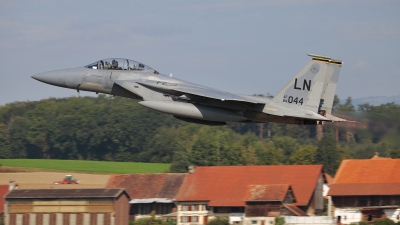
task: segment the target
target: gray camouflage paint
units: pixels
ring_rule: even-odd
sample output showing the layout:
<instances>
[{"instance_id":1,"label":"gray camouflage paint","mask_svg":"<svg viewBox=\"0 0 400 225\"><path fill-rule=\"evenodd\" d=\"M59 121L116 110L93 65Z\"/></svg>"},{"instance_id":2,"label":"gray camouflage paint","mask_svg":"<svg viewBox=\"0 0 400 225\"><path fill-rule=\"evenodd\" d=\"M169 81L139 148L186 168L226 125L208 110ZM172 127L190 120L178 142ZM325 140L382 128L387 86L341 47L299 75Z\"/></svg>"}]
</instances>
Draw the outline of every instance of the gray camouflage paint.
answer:
<instances>
[{"instance_id":1,"label":"gray camouflage paint","mask_svg":"<svg viewBox=\"0 0 400 225\"><path fill-rule=\"evenodd\" d=\"M100 60L85 67L53 71L41 73L31 77L35 79L53 85L78 90L109 94L128 98L141 100L140 104L144 106L155 110L173 115L177 118L189 122L211 125L222 125L228 122L239 122L252 123L273 122L297 124L319 124L323 121L336 122L345 120L330 115L342 62L323 56L310 55L312 59L274 98L256 96L238 95L210 88L160 74L151 68L133 60L117 59L121 66L111 67L110 62L105 67L103 62L109 62L113 59Z\"/></svg>"}]
</instances>

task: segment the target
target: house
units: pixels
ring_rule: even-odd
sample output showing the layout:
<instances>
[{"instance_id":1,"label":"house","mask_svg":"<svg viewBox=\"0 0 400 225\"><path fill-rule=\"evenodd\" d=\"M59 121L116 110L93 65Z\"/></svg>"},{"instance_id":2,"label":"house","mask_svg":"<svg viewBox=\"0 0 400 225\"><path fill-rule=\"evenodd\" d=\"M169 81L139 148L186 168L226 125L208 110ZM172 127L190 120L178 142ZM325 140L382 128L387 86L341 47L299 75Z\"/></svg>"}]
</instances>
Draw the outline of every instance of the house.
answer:
<instances>
[{"instance_id":1,"label":"house","mask_svg":"<svg viewBox=\"0 0 400 225\"><path fill-rule=\"evenodd\" d=\"M359 159L343 160L334 178L327 195L331 196L334 207L334 214L338 221L344 224L349 224L353 222L358 222L362 220L371 221L380 218L387 217L397 222L400 218L400 159L383 158L376 156L371 159Z\"/></svg>"},{"instance_id":2,"label":"house","mask_svg":"<svg viewBox=\"0 0 400 225\"><path fill-rule=\"evenodd\" d=\"M111 174L105 188L124 188L131 198L129 202L130 204L130 220L133 220L144 217L148 217L152 211L155 211L157 217L166 216L176 218L176 213L175 198L185 178L186 174L172 173L163 173L161 174L134 174L112 175Z\"/></svg>"},{"instance_id":3,"label":"house","mask_svg":"<svg viewBox=\"0 0 400 225\"><path fill-rule=\"evenodd\" d=\"M197 167L192 174L187 174L176 198L176 203L178 206L177 217L179 225L194 224L206 224L209 220L219 216L229 217L230 223L243 224L269 224L274 216L289 215L295 215L299 216L312 215L318 215L322 214L323 208L323 196L322 191L323 185L326 181L322 165L278 165L276 166L231 166Z\"/></svg>"},{"instance_id":4,"label":"house","mask_svg":"<svg viewBox=\"0 0 400 225\"><path fill-rule=\"evenodd\" d=\"M45 225L62 224L74 224L79 225L86 224L109 225L124 225L128 224L129 214L129 195L122 189L14 189L5 196L6 205L5 206L5 225L28 224L41 224Z\"/></svg>"},{"instance_id":5,"label":"house","mask_svg":"<svg viewBox=\"0 0 400 225\"><path fill-rule=\"evenodd\" d=\"M275 217L283 215L304 216L308 216L305 212L301 210L295 205L296 201L291 186L288 184L268 184L264 185L249 185L244 198L246 202L245 213L245 217Z\"/></svg>"}]
</instances>

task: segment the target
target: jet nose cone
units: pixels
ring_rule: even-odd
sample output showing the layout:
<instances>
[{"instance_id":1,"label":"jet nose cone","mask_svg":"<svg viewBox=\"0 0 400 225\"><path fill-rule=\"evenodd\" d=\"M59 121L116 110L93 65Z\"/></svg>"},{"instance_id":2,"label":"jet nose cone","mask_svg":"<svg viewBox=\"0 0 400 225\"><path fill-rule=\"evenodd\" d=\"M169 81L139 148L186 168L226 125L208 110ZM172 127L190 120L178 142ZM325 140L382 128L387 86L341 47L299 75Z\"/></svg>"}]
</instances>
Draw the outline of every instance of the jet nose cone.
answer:
<instances>
[{"instance_id":1,"label":"jet nose cone","mask_svg":"<svg viewBox=\"0 0 400 225\"><path fill-rule=\"evenodd\" d=\"M40 74L37 74L30 77L34 79L36 80L41 81L42 81L41 74L42 76L41 72Z\"/></svg>"},{"instance_id":2,"label":"jet nose cone","mask_svg":"<svg viewBox=\"0 0 400 225\"><path fill-rule=\"evenodd\" d=\"M40 73L32 76L30 76L34 79L45 83L57 86L65 86L64 77L65 72L63 71L51 71L49 72Z\"/></svg>"}]
</instances>

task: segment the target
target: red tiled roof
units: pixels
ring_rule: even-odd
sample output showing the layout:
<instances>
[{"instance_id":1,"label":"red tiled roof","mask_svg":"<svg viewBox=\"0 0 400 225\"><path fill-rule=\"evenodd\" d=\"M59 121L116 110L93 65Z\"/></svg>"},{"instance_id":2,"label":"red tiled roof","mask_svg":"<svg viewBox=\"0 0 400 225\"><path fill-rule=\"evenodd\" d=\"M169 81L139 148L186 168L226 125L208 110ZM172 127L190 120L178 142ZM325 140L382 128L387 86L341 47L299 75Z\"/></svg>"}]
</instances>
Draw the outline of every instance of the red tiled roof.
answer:
<instances>
[{"instance_id":1,"label":"red tiled roof","mask_svg":"<svg viewBox=\"0 0 400 225\"><path fill-rule=\"evenodd\" d=\"M306 213L295 205L296 204L284 204L284 207L297 216L308 216L307 213Z\"/></svg>"},{"instance_id":2,"label":"red tiled roof","mask_svg":"<svg viewBox=\"0 0 400 225\"><path fill-rule=\"evenodd\" d=\"M328 185L332 184L333 180L333 179L329 174L325 173L325 176L327 184L330 184Z\"/></svg>"},{"instance_id":3,"label":"red tiled roof","mask_svg":"<svg viewBox=\"0 0 400 225\"><path fill-rule=\"evenodd\" d=\"M244 201L283 201L291 185L287 184L268 184L266 185L249 185L244 198Z\"/></svg>"},{"instance_id":4,"label":"red tiled roof","mask_svg":"<svg viewBox=\"0 0 400 225\"><path fill-rule=\"evenodd\" d=\"M111 175L106 185L106 188L124 188L132 199L157 198L163 198L174 199L178 191L182 184L186 174L170 173L164 173L160 174L135 174Z\"/></svg>"},{"instance_id":5,"label":"red tiled roof","mask_svg":"<svg viewBox=\"0 0 400 225\"><path fill-rule=\"evenodd\" d=\"M4 205L5 201L4 196L8 193L9 189L9 185L0 185L0 213L4 212Z\"/></svg>"},{"instance_id":6,"label":"red tiled roof","mask_svg":"<svg viewBox=\"0 0 400 225\"><path fill-rule=\"evenodd\" d=\"M317 180L323 171L321 165L279 165L274 166L226 166L204 167L196 167L194 174L188 174L177 196L177 201L209 201L208 206L244 206L245 202L243 199L249 185L284 184L289 184L293 191L295 197L297 201L296 205L304 206L308 204L316 186Z\"/></svg>"},{"instance_id":7,"label":"red tiled roof","mask_svg":"<svg viewBox=\"0 0 400 225\"><path fill-rule=\"evenodd\" d=\"M373 158L374 159L363 159L347 160L343 160L334 179L334 183L400 183L400 159L382 158L377 159Z\"/></svg>"},{"instance_id":8,"label":"red tiled roof","mask_svg":"<svg viewBox=\"0 0 400 225\"><path fill-rule=\"evenodd\" d=\"M360 196L375 195L400 195L400 183L396 184L390 183L392 184L332 184L330 188L329 193L328 195L333 196L352 196L356 195Z\"/></svg>"},{"instance_id":9,"label":"red tiled roof","mask_svg":"<svg viewBox=\"0 0 400 225\"><path fill-rule=\"evenodd\" d=\"M5 197L5 199L38 199L36 198L43 199L64 199L71 198L69 199L92 198L117 198L123 194L126 195L126 191L121 188L97 188L95 189L15 189L9 192Z\"/></svg>"},{"instance_id":10,"label":"red tiled roof","mask_svg":"<svg viewBox=\"0 0 400 225\"><path fill-rule=\"evenodd\" d=\"M349 195L400 195L400 159L383 158L379 157L375 157L370 159L343 160L340 166L328 193L328 195L340 196Z\"/></svg>"}]
</instances>

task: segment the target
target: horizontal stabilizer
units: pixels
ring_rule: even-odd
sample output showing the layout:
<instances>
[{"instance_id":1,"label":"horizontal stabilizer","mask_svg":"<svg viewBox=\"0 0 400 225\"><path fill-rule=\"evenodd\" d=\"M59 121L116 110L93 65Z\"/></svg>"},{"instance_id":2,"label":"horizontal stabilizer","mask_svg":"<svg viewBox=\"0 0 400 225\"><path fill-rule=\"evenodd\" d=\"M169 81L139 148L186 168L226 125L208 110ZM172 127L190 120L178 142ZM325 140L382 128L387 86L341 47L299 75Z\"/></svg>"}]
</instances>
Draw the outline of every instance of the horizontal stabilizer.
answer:
<instances>
[{"instance_id":1,"label":"horizontal stabilizer","mask_svg":"<svg viewBox=\"0 0 400 225\"><path fill-rule=\"evenodd\" d=\"M352 121L341 118L334 116L331 114L327 113L326 115L326 119L327 118L333 122L344 122L357 123L361 123L358 121Z\"/></svg>"},{"instance_id":2,"label":"horizontal stabilizer","mask_svg":"<svg viewBox=\"0 0 400 225\"><path fill-rule=\"evenodd\" d=\"M334 116L331 114L327 113L325 117L334 122L344 122L348 120L344 119Z\"/></svg>"}]
</instances>

